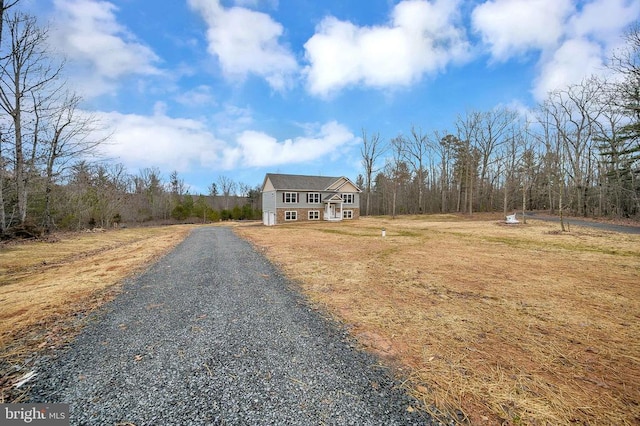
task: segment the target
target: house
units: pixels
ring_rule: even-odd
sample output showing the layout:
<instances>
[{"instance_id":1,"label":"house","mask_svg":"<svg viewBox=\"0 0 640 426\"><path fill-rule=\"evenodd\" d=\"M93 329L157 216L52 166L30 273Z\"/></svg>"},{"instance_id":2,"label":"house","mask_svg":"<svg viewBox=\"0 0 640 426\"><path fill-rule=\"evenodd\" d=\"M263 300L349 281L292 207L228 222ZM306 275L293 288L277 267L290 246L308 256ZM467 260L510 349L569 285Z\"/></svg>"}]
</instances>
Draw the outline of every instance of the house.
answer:
<instances>
[{"instance_id":1,"label":"house","mask_svg":"<svg viewBox=\"0 0 640 426\"><path fill-rule=\"evenodd\" d=\"M262 199L263 223L268 226L297 221L338 221L352 219L358 219L360 215L360 195L361 191L352 181L345 177L334 177L279 174L267 174L262 185Z\"/></svg>"}]
</instances>

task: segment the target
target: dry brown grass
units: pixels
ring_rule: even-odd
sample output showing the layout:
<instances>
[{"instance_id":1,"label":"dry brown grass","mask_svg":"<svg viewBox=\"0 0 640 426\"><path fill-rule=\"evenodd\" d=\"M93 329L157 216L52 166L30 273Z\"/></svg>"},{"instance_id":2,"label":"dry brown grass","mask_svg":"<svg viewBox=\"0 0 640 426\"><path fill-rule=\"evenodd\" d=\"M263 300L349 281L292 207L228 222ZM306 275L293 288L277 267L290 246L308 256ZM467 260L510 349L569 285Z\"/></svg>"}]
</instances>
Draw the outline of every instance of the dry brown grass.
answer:
<instances>
[{"instance_id":1,"label":"dry brown grass","mask_svg":"<svg viewBox=\"0 0 640 426\"><path fill-rule=\"evenodd\" d=\"M407 386L426 406L465 413L473 424L637 424L640 420L640 263L640 238L572 226L572 233L558 233L558 225L529 221L528 225L500 226L498 220L476 215L474 221L441 215L397 219L367 218L354 222L302 224L273 227L239 227L237 231L263 249L288 275L300 283L307 296L349 325L361 343L398 366L409 367ZM35 351L55 345L75 331L74 315L91 309L115 295L118 283L182 241L191 227L173 227L124 230L64 236L55 241L0 246L0 365L18 363ZM0 372L0 385L10 379L5 370ZM386 227L388 237L381 238L380 228Z\"/></svg>"},{"instance_id":2,"label":"dry brown grass","mask_svg":"<svg viewBox=\"0 0 640 426\"><path fill-rule=\"evenodd\" d=\"M7 386L13 379L10 366L20 364L34 352L62 343L75 333L78 325L72 320L77 313L85 313L113 297L123 279L141 269L168 251L184 239L192 227L188 226L124 229L102 232L67 234L51 238L47 241L36 241L0 245L0 388Z\"/></svg>"},{"instance_id":3,"label":"dry brown grass","mask_svg":"<svg viewBox=\"0 0 640 426\"><path fill-rule=\"evenodd\" d=\"M640 421L640 236L606 232L573 226L570 233L558 233L559 225L530 220L526 224L502 226L496 218L471 221L447 215L395 219L365 218L358 221L236 228L239 234L249 239L301 286L307 296L350 326L362 344L387 358L393 364L409 368L407 387L428 407L435 406L450 413L461 410L472 424L599 424L632 425ZM383 226L388 236L380 237Z\"/></svg>"}]
</instances>

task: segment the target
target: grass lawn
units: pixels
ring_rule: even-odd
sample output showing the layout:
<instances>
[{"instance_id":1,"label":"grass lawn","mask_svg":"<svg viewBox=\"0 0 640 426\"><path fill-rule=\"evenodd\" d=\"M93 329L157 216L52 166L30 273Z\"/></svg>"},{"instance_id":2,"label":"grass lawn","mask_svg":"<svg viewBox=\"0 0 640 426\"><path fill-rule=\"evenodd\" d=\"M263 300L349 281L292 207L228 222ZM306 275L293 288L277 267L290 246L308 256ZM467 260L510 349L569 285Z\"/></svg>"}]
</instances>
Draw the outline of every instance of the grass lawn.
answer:
<instances>
[{"instance_id":1,"label":"grass lawn","mask_svg":"<svg viewBox=\"0 0 640 426\"><path fill-rule=\"evenodd\" d=\"M310 300L344 323L365 348L377 353L406 380L404 386L428 408L465 415L471 424L636 424L640 423L640 237L572 226L570 233L560 233L558 224L529 220L527 224L503 225L499 216L475 215L471 219L453 214L391 218L363 218L355 221L302 223L275 226L236 226L236 233L247 239L295 281ZM80 316L115 296L123 279L142 269L183 240L193 227L187 225L62 235L48 241L0 245L0 390L6 390L16 379L15 367L39 352L66 342L77 332ZM0 402L5 402L5 392L1 391Z\"/></svg>"},{"instance_id":2,"label":"grass lawn","mask_svg":"<svg viewBox=\"0 0 640 426\"><path fill-rule=\"evenodd\" d=\"M559 232L559 225L529 219L527 224L503 225L497 216L475 215L474 221L453 214L395 218L364 218L354 221L288 224L274 227L239 227L236 232L248 239L299 284L308 297L347 325L362 344L402 370L408 389L428 406L452 413L462 413L474 424L639 424L640 415L640 237L572 226L570 233Z\"/></svg>"}]
</instances>

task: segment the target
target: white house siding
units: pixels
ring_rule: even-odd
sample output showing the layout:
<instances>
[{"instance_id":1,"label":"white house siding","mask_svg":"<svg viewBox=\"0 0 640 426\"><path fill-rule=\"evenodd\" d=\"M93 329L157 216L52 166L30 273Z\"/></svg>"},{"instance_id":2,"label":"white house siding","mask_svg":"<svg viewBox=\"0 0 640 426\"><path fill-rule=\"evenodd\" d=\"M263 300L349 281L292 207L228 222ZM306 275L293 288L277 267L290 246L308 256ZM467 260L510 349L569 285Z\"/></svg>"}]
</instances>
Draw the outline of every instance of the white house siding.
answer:
<instances>
[{"instance_id":1,"label":"white house siding","mask_svg":"<svg viewBox=\"0 0 640 426\"><path fill-rule=\"evenodd\" d=\"M277 192L275 191L269 191L263 192L262 199L263 224L269 226L276 224L277 210L276 196Z\"/></svg>"}]
</instances>

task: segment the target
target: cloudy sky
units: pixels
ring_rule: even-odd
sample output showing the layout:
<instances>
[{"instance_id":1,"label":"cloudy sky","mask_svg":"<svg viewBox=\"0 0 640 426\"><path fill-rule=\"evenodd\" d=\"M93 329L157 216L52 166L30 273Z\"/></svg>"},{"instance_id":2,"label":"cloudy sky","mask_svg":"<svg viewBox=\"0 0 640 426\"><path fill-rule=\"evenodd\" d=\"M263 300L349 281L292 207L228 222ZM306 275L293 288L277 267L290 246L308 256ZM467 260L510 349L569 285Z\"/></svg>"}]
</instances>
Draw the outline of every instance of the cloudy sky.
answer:
<instances>
[{"instance_id":1,"label":"cloudy sky","mask_svg":"<svg viewBox=\"0 0 640 426\"><path fill-rule=\"evenodd\" d=\"M452 130L457 115L473 110L487 110L496 106L533 107L549 91L583 79L586 75L607 73L603 66L613 49L621 46L624 29L640 17L640 0L402 0L21 0L20 7L49 25L52 43L67 59L66 71L70 83L84 97L84 109L93 112L112 133L109 144L103 147L106 156L124 164L132 174L146 167L158 167L166 176L175 169L194 193L202 192L221 175L252 186L260 185L266 172L356 176L361 172L359 151L362 131L379 134L385 140L410 131L412 125L426 132Z\"/></svg>"}]
</instances>

